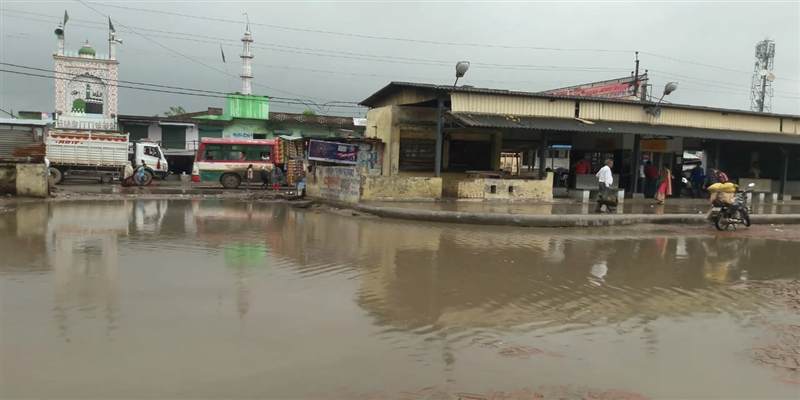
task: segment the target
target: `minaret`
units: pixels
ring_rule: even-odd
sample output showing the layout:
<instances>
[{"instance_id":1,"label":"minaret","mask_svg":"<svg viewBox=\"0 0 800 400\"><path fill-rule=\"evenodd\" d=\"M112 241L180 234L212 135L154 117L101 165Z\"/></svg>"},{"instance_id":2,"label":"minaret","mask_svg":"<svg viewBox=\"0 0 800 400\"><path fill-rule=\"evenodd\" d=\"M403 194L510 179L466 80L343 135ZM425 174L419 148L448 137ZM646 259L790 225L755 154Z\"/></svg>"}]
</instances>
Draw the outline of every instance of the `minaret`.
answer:
<instances>
[{"instance_id":1,"label":"minaret","mask_svg":"<svg viewBox=\"0 0 800 400\"><path fill-rule=\"evenodd\" d=\"M248 22L244 36L241 40L243 44L243 50L240 56L242 60L242 71L241 75L242 81L242 94L248 95L252 95L252 85L251 81L253 77L252 74L251 61L253 57L251 50L251 44L253 40L250 33L250 26Z\"/></svg>"},{"instance_id":2,"label":"minaret","mask_svg":"<svg viewBox=\"0 0 800 400\"><path fill-rule=\"evenodd\" d=\"M57 51L56 55L60 56L64 56L65 44L65 37L64 32L63 25L64 24L60 23L58 28L55 31L58 43Z\"/></svg>"}]
</instances>

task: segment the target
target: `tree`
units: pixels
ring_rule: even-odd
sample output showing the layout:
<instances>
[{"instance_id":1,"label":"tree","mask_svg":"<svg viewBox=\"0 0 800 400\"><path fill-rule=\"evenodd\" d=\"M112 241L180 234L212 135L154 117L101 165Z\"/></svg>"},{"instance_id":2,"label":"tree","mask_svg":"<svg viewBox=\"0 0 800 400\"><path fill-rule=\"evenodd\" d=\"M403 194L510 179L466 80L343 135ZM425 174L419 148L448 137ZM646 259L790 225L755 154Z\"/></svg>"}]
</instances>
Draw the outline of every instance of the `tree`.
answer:
<instances>
[{"instance_id":1,"label":"tree","mask_svg":"<svg viewBox=\"0 0 800 400\"><path fill-rule=\"evenodd\" d=\"M174 107L170 106L168 111L164 112L164 116L167 117L177 116L178 115L185 114L186 112L183 107L179 106L178 107Z\"/></svg>"},{"instance_id":2,"label":"tree","mask_svg":"<svg viewBox=\"0 0 800 400\"><path fill-rule=\"evenodd\" d=\"M312 116L316 115L316 112L312 110L304 110L302 113L302 115L305 115Z\"/></svg>"}]
</instances>

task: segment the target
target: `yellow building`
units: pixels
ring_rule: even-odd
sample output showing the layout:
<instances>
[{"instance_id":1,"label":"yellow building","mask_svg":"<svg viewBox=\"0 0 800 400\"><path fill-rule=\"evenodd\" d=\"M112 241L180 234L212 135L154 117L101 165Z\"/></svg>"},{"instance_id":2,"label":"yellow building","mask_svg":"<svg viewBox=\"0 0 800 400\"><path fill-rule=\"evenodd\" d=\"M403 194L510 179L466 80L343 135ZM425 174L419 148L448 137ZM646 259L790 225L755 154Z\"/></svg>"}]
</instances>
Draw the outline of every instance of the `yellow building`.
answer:
<instances>
[{"instance_id":1,"label":"yellow building","mask_svg":"<svg viewBox=\"0 0 800 400\"><path fill-rule=\"evenodd\" d=\"M634 193L642 186L637 178L642 159L648 159L658 166L669 165L679 175L684 150L703 150L707 156L705 166L716 165L733 179L747 178L752 162L759 162L765 193L800 196L800 115L784 115L633 100L581 97L457 86L392 82L360 103L370 108L367 114L366 136L382 140L386 144L381 175L397 182L402 178L426 178L429 185L441 186L444 197L495 199L531 199L552 197L552 175L542 170L532 176L509 180L501 172L501 152L525 153L531 160L536 151L555 144L572 145L571 162L587 157L597 170L607 157L615 160L614 173L619 175L620 187ZM538 151L539 157L545 158L545 152ZM437 152L437 137L442 145ZM441 160L437 170L436 159Z\"/></svg>"}]
</instances>

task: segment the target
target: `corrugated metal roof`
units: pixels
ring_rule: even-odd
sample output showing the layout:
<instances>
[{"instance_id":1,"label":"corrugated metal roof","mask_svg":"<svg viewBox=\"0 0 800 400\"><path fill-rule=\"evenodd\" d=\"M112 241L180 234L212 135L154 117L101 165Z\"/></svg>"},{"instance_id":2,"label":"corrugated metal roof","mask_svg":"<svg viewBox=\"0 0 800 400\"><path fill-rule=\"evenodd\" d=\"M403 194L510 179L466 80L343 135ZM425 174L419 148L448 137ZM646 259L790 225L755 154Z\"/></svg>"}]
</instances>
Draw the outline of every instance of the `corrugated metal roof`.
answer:
<instances>
[{"instance_id":1,"label":"corrugated metal roof","mask_svg":"<svg viewBox=\"0 0 800 400\"><path fill-rule=\"evenodd\" d=\"M514 96L581 101L643 105L655 105L655 102L646 101L575 96L547 94L538 92L527 92L502 89L482 88L467 86L455 86L408 82L391 82L358 104L370 107L379 100L388 96L394 91L406 87L425 89L438 92L442 95L448 96L454 92L493 94ZM769 117L780 117L796 119L800 119L800 115L763 113L751 111L669 103L660 103L658 107L667 108L686 109L738 114L755 115Z\"/></svg>"},{"instance_id":2,"label":"corrugated metal roof","mask_svg":"<svg viewBox=\"0 0 800 400\"><path fill-rule=\"evenodd\" d=\"M727 130L707 129L685 127L598 121L593 124L588 124L575 119L543 118L467 114L461 113L457 114L448 114L446 118L469 127L543 130L554 131L586 133L612 132L667 137L683 137L722 140L728 140L796 144L800 144L800 135L790 134L777 134Z\"/></svg>"},{"instance_id":3,"label":"corrugated metal roof","mask_svg":"<svg viewBox=\"0 0 800 400\"><path fill-rule=\"evenodd\" d=\"M52 121L33 120L29 119L5 118L0 118L0 124L18 125L37 126L44 126L52 123Z\"/></svg>"}]
</instances>

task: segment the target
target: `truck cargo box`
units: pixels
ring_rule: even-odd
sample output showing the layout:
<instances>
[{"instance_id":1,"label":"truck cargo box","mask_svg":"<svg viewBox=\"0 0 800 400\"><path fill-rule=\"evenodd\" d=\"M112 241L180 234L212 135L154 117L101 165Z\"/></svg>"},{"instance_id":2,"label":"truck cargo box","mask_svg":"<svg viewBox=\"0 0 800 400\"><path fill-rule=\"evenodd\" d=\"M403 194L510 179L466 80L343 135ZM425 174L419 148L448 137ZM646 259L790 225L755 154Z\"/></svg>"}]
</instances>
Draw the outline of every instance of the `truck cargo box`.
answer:
<instances>
[{"instance_id":1,"label":"truck cargo box","mask_svg":"<svg viewBox=\"0 0 800 400\"><path fill-rule=\"evenodd\" d=\"M128 134L111 133L86 132L51 130L46 141L46 155L52 165L122 166L128 162Z\"/></svg>"}]
</instances>

